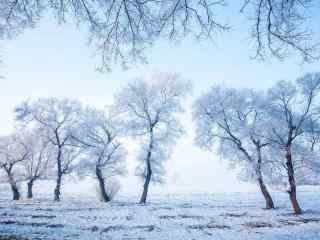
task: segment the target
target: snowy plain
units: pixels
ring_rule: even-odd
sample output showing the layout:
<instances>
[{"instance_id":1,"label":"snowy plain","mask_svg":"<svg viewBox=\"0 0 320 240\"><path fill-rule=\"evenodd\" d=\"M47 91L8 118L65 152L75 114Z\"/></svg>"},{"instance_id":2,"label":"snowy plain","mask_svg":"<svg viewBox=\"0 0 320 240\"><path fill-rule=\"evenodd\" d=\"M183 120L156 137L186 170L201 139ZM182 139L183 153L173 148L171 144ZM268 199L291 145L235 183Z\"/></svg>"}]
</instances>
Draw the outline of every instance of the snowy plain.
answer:
<instances>
[{"instance_id":1,"label":"snowy plain","mask_svg":"<svg viewBox=\"0 0 320 240\"><path fill-rule=\"evenodd\" d=\"M111 203L102 203L93 198L84 198L80 196L67 197L62 201L57 203L47 198L30 201L25 200L14 202L2 195L0 201L0 236L19 236L29 239L48 239L52 240L73 239L89 240L102 239L145 240L143 239L164 240L172 239L177 240L196 239L203 240L212 239L217 240L221 239L232 240L258 239L275 240L303 239L314 240L320 239L320 196L319 191L311 190L302 190L298 196L305 213L300 216L292 215L287 193L275 192L273 194L277 209L273 210L265 210L263 200L258 193L236 193L169 195L150 196L149 201L146 205L140 205L136 203L137 199L132 197L119 197Z\"/></svg>"}]
</instances>

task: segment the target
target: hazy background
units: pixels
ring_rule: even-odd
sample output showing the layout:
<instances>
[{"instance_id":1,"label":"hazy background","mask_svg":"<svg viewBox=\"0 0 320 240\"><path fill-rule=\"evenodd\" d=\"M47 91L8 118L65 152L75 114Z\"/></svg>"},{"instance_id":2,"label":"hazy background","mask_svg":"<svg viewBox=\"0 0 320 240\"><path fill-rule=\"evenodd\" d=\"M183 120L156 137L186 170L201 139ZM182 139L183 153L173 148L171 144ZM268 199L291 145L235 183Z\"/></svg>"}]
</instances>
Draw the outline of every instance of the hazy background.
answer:
<instances>
[{"instance_id":1,"label":"hazy background","mask_svg":"<svg viewBox=\"0 0 320 240\"><path fill-rule=\"evenodd\" d=\"M125 84L136 77L143 76L149 76L154 72L178 72L185 78L192 81L194 86L193 98L188 101L188 109L193 99L215 84L223 84L234 87L246 87L260 89L264 89L272 85L275 81L283 79L292 80L309 71L320 71L319 63L301 65L299 59L293 58L287 59L283 62L273 59L262 62L251 59L253 46L249 38L249 30L243 18L233 17L231 22L228 16L239 16L238 9L231 9L226 18L232 23L236 23L230 32L219 35L214 42L204 42L198 43L192 39L186 39L178 44L172 43L162 40L156 43L154 47L147 52L148 65L134 67L125 71L119 67L114 68L111 73L99 73L94 70L99 61L99 56L95 56L94 46L88 46L85 31L69 23L57 27L52 18L45 18L36 29L27 31L16 39L0 42L0 52L3 62L0 67L0 73L6 77L0 80L0 135L9 134L13 127L13 107L22 100L53 96L79 99L85 103L101 107L112 103L113 95ZM256 186L238 181L236 170L230 170L227 164L212 153L205 152L192 145L194 132L189 110L183 118L183 122L188 134L180 141L167 165L168 172L167 183L161 186L151 187L151 193L221 192L234 191L251 191ZM129 171L128 176L122 180L122 194L136 194L141 192L142 184L134 175L135 161L135 152L130 152L128 160ZM63 192L71 191L86 192L92 188L92 184L86 182L86 188L79 184L70 183ZM318 35L320 32L320 24L315 27Z\"/></svg>"}]
</instances>

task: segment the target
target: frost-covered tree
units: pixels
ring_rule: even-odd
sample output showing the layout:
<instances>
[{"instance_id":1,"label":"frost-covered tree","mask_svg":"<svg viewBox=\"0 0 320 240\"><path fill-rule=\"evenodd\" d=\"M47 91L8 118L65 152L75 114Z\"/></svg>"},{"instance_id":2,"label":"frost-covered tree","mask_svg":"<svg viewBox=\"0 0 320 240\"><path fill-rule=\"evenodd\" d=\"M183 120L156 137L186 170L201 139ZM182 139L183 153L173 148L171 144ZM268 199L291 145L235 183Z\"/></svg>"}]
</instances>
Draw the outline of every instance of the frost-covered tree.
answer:
<instances>
[{"instance_id":1,"label":"frost-covered tree","mask_svg":"<svg viewBox=\"0 0 320 240\"><path fill-rule=\"evenodd\" d=\"M308 162L309 169L314 173L317 173L318 177L315 177L317 180L320 179L320 155L319 157L320 151L320 123L319 114L317 114L310 117L309 121L306 122L305 127L305 145L307 145L308 150L312 152L312 158Z\"/></svg>"},{"instance_id":2,"label":"frost-covered tree","mask_svg":"<svg viewBox=\"0 0 320 240\"><path fill-rule=\"evenodd\" d=\"M124 132L124 126L116 115L112 114L110 110L108 113L92 108L88 108L81 114L81 124L79 130L74 137L84 150L84 157L79 164L80 173L86 175L93 176L97 179L99 186L99 190L102 200L106 202L110 201L115 193L114 182L115 177L126 173L126 150L120 140Z\"/></svg>"},{"instance_id":3,"label":"frost-covered tree","mask_svg":"<svg viewBox=\"0 0 320 240\"><path fill-rule=\"evenodd\" d=\"M53 149L49 142L45 133L42 128L35 128L28 131L28 146L30 153L25 161L21 162L24 168L24 178L27 182L27 198L32 199L33 197L33 187L36 181L46 179L48 179L52 172L54 156Z\"/></svg>"},{"instance_id":4,"label":"frost-covered tree","mask_svg":"<svg viewBox=\"0 0 320 240\"><path fill-rule=\"evenodd\" d=\"M17 182L22 180L22 172L21 163L27 160L29 156L30 152L27 142L23 134L19 133L13 133L12 135L6 136L0 138L0 167L5 173L5 177L11 188L13 196L13 200L19 200L21 196L18 187Z\"/></svg>"},{"instance_id":5,"label":"frost-covered tree","mask_svg":"<svg viewBox=\"0 0 320 240\"><path fill-rule=\"evenodd\" d=\"M263 94L249 90L238 90L230 88L225 88L218 86L210 88L209 92L199 97L194 104L193 117L196 124L196 144L200 147L210 151L217 149L219 153L233 165L238 166L242 166L247 176L253 176L253 180L257 182L266 202L266 209L274 208L274 203L265 183L263 174L265 165L264 152L269 143L261 137L264 131L264 125L266 124L264 112L258 107L264 102Z\"/></svg>"},{"instance_id":6,"label":"frost-covered tree","mask_svg":"<svg viewBox=\"0 0 320 240\"><path fill-rule=\"evenodd\" d=\"M164 163L170 156L170 154L176 142L183 132L182 127L177 117L177 113L183 112L183 101L191 89L190 84L181 80L176 74L160 74L154 76L149 82L142 79L138 79L126 85L116 97L116 104L118 111L123 113L128 125L128 131L140 141L140 153L138 157L140 164L136 170L136 174L142 177L144 181L143 191L140 199L140 203L146 203L150 181L157 182L161 182L165 172Z\"/></svg>"},{"instance_id":7,"label":"frost-covered tree","mask_svg":"<svg viewBox=\"0 0 320 240\"><path fill-rule=\"evenodd\" d=\"M307 125L313 115L318 113L319 106L318 102L320 85L320 73L309 73L300 78L294 83L286 81L280 81L268 91L268 103L265 108L269 115L268 122L265 127L267 129L266 139L271 142L273 147L277 148L281 152L283 156L280 160L284 160L283 165L286 171L289 188L288 191L291 203L295 214L301 214L302 212L296 196L296 171L303 158L298 157L294 154L296 151L294 146L299 146L299 143L303 142L308 130Z\"/></svg>"},{"instance_id":8,"label":"frost-covered tree","mask_svg":"<svg viewBox=\"0 0 320 240\"><path fill-rule=\"evenodd\" d=\"M299 139L294 141L291 147L291 153L294 157L292 163L295 176L295 183L297 187L300 185L319 185L319 175L314 165L319 159L319 152L311 151L310 148L310 144L306 140L304 136ZM268 173L268 180L273 187L279 189L277 190L288 192L290 185L288 179L288 174L286 164L286 160L284 154L283 148L280 146L271 142L267 147L265 151L265 156L264 156L266 164L264 168L266 173Z\"/></svg>"},{"instance_id":9,"label":"frost-covered tree","mask_svg":"<svg viewBox=\"0 0 320 240\"><path fill-rule=\"evenodd\" d=\"M54 192L54 198L56 201L60 201L62 179L64 175L69 174L74 168L75 161L80 154L80 148L74 144L72 136L75 132L79 130L80 117L79 117L82 110L81 104L77 101L66 99L61 100L54 98L44 98L29 102L24 102L15 108L17 122L23 123L41 127L45 131L45 135L49 143L53 148L56 167L56 186Z\"/></svg>"}]
</instances>

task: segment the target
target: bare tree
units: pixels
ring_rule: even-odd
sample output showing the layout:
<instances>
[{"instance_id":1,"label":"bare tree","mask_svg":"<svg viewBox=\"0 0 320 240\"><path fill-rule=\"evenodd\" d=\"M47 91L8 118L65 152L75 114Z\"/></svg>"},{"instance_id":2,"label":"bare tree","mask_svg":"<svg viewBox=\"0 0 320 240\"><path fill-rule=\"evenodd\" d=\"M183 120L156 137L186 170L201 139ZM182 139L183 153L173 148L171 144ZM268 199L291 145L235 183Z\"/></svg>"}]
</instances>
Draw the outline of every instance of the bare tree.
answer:
<instances>
[{"instance_id":1,"label":"bare tree","mask_svg":"<svg viewBox=\"0 0 320 240\"><path fill-rule=\"evenodd\" d=\"M74 19L76 23L86 26L89 30L89 39L95 44L102 57L102 68L109 68L112 61L120 61L123 65L140 60L144 61L144 49L152 45L154 41L163 35L175 38L185 34L192 33L199 37L204 35L209 36L217 30L226 30L228 27L215 19L214 9L224 5L224 0L204 0L200 1L190 0L186 1L178 0L150 0L146 1L136 0L114 0L106 1L100 0L96 1L88 0L66 1L67 0L51 1L44 0L10 1L4 0L0 2L0 38L15 36L27 28L34 28L42 16L49 12L53 13L59 23L63 23L66 19L70 18Z\"/></svg>"},{"instance_id":2,"label":"bare tree","mask_svg":"<svg viewBox=\"0 0 320 240\"><path fill-rule=\"evenodd\" d=\"M77 24L86 26L89 31L89 38L96 47L101 56L101 69L110 69L112 62L121 62L124 66L137 61L145 61L145 50L160 38L179 39L186 35L191 35L197 38L214 38L217 32L229 30L229 26L218 18L218 12L225 12L226 0L150 0L146 1L136 0L112 0L106 1L78 0L74 1L58 0L49 1L45 0L16 0L12 1L2 0L0 4L0 38L13 37L27 28L32 28L36 26L42 16L52 13L61 24L68 19L73 19ZM292 51L300 53L305 61L310 61L317 58L316 44L312 43L312 35L305 23L315 1L311 0L244 0L244 5L241 10L249 13L250 19L255 19L252 25L253 31L253 37L256 43L257 56L264 57L269 54L282 58Z\"/></svg>"},{"instance_id":3,"label":"bare tree","mask_svg":"<svg viewBox=\"0 0 320 240\"><path fill-rule=\"evenodd\" d=\"M16 133L5 137L1 137L0 142L0 168L4 170L8 183L10 184L13 196L13 200L19 200L21 196L17 184L18 178L21 177L21 163L27 159L30 153L28 146L27 146L23 135Z\"/></svg>"},{"instance_id":4,"label":"bare tree","mask_svg":"<svg viewBox=\"0 0 320 240\"><path fill-rule=\"evenodd\" d=\"M221 87L217 86L212 88L209 92L201 96L195 103L194 107L193 118L196 124L196 143L201 147L210 151L217 147L219 153L225 158L229 160L232 165L240 166L243 165L244 171L249 173L258 184L266 202L266 208L271 209L275 207L271 196L264 181L263 174L265 163L264 154L265 148L270 144L261 137L264 130L263 126L266 124L264 112L260 110L260 104L264 101L263 94L255 92L251 90L239 90Z\"/></svg>"},{"instance_id":5,"label":"bare tree","mask_svg":"<svg viewBox=\"0 0 320 240\"><path fill-rule=\"evenodd\" d=\"M62 179L64 175L69 174L74 168L74 162L81 153L81 149L74 144L72 136L75 131L77 131L80 123L79 117L82 107L79 102L66 99L59 100L55 98L45 98L47 99L42 99L32 102L25 102L16 107L16 118L18 122L33 124L39 126L45 130L46 136L49 143L54 149L54 153L56 161L57 172L56 185L54 192L54 198L57 202L60 200Z\"/></svg>"},{"instance_id":6,"label":"bare tree","mask_svg":"<svg viewBox=\"0 0 320 240\"><path fill-rule=\"evenodd\" d=\"M128 123L128 127L131 134L140 140L141 148L140 154L138 159L141 163L138 167L136 173L144 179L143 192L140 199L140 203L145 203L147 198L150 181L157 182L161 182L165 171L163 164L169 158L170 153L176 142L183 132L183 130L177 118L176 114L183 111L183 105L182 101L187 95L190 90L190 84L181 81L177 75L173 74L160 74L153 77L152 81L148 82L142 79L138 79L127 85L116 97L116 105L119 111L123 113Z\"/></svg>"},{"instance_id":7,"label":"bare tree","mask_svg":"<svg viewBox=\"0 0 320 240\"><path fill-rule=\"evenodd\" d=\"M35 128L28 131L28 146L30 153L27 159L22 163L24 170L25 180L27 180L27 198L32 199L33 197L33 187L35 182L42 179L48 179L50 174L52 165L53 165L54 155L52 147L49 142L45 134L41 128Z\"/></svg>"},{"instance_id":8,"label":"bare tree","mask_svg":"<svg viewBox=\"0 0 320 240\"><path fill-rule=\"evenodd\" d=\"M125 164L126 156L126 151L121 142L120 139L124 132L123 125L116 115L112 114L110 110L108 113L91 108L87 108L82 115L82 122L79 130L74 137L77 142L85 149L85 158L80 163L79 167L81 174L92 175L97 179L101 195L103 201L107 202L111 200L115 193L113 187L113 183L110 179L126 173L126 168Z\"/></svg>"},{"instance_id":9,"label":"bare tree","mask_svg":"<svg viewBox=\"0 0 320 240\"><path fill-rule=\"evenodd\" d=\"M311 16L311 10L317 7L316 1L310 0L245 0L241 12L248 10L250 18L253 22L252 27L252 36L255 41L256 47L256 57L263 59L268 55L272 55L282 59L294 52L300 54L303 61L310 62L319 59L318 43L314 43L312 35L312 29L308 20Z\"/></svg>"},{"instance_id":10,"label":"bare tree","mask_svg":"<svg viewBox=\"0 0 320 240\"><path fill-rule=\"evenodd\" d=\"M290 82L282 81L278 82L275 86L270 89L268 93L269 103L266 107L270 116L268 124L266 126L268 129L267 139L277 148L284 153L284 157L285 161L284 166L285 167L288 180L289 187L288 191L293 209L295 214L301 214L302 212L296 196L296 179L295 164L298 165L294 155L294 145L298 143L305 135L306 131L306 127L305 125L310 118L318 110L318 105L316 100L319 94L320 84L320 73L316 73L312 74L308 74L296 80L296 85Z\"/></svg>"}]
</instances>

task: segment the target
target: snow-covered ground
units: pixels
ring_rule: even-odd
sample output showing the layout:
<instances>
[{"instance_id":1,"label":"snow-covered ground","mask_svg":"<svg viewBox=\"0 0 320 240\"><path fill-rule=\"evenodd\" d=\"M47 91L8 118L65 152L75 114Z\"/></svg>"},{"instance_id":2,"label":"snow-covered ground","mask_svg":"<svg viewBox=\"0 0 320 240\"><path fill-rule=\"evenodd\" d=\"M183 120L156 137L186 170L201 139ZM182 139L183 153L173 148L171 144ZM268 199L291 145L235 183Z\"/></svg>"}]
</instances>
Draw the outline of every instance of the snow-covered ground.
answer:
<instances>
[{"instance_id":1,"label":"snow-covered ground","mask_svg":"<svg viewBox=\"0 0 320 240\"><path fill-rule=\"evenodd\" d=\"M208 239L213 240L225 239L230 240L237 239L270 239L275 240L290 239L309 239L316 240L320 239L320 193L316 191L303 191L298 195L305 213L300 216L291 215L291 210L287 194L283 193L273 193L278 210L263 210L263 199L257 194L249 193L186 195L174 195L150 196L148 205L139 205L134 202L138 199L122 197L111 203L105 204L92 199L75 199L69 198L59 203L48 200L41 200L13 202L3 197L0 201L0 236L11 235L21 236L31 239L88 239L92 240L99 239L150 239L155 240L160 239L167 240Z\"/></svg>"}]
</instances>

